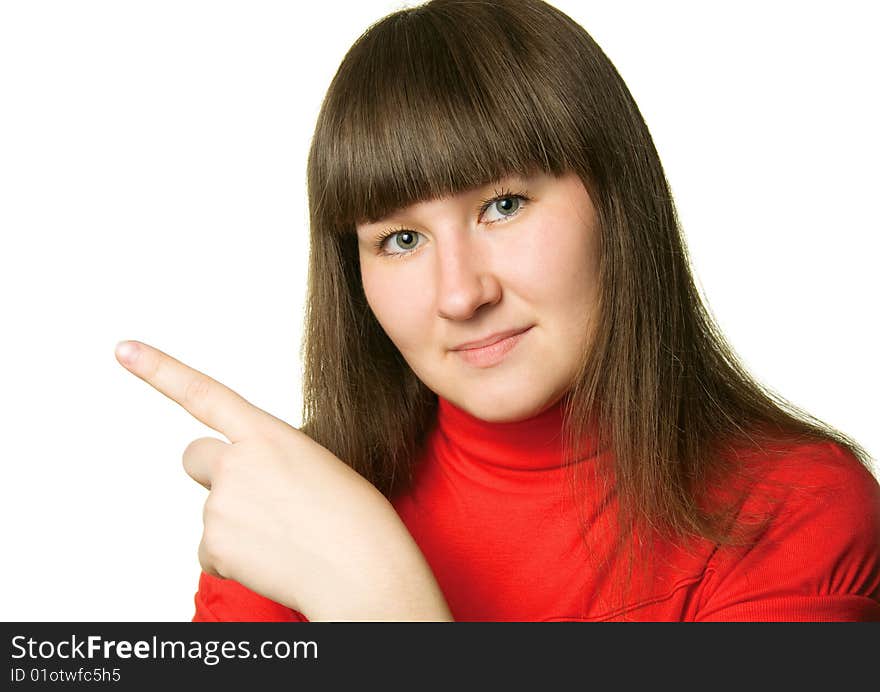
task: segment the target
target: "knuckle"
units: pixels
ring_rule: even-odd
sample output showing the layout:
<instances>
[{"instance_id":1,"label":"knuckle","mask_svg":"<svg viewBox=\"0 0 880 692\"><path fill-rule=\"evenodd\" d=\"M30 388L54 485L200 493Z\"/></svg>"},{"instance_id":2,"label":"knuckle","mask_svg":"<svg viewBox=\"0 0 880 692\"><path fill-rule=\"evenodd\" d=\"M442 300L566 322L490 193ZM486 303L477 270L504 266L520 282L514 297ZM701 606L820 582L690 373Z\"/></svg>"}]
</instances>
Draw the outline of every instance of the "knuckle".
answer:
<instances>
[{"instance_id":1,"label":"knuckle","mask_svg":"<svg viewBox=\"0 0 880 692\"><path fill-rule=\"evenodd\" d=\"M209 540L207 534L203 535L198 550L198 556L200 564L204 571L218 577L216 558L215 552L213 548L213 542Z\"/></svg>"},{"instance_id":2,"label":"knuckle","mask_svg":"<svg viewBox=\"0 0 880 692\"><path fill-rule=\"evenodd\" d=\"M187 383L185 387L183 396L184 404L187 408L202 408L207 400L210 390L210 384L206 379L199 377L193 377Z\"/></svg>"},{"instance_id":3,"label":"knuckle","mask_svg":"<svg viewBox=\"0 0 880 692\"><path fill-rule=\"evenodd\" d=\"M154 353L151 358L141 358L147 361L147 366L145 370L144 376L147 381L152 381L158 379L160 370L162 369L162 362L161 358L156 358Z\"/></svg>"},{"instance_id":4,"label":"knuckle","mask_svg":"<svg viewBox=\"0 0 880 692\"><path fill-rule=\"evenodd\" d=\"M219 535L206 529L203 536L199 551L200 561L204 567L206 565L217 573L222 575L225 571L226 559L226 553Z\"/></svg>"},{"instance_id":5,"label":"knuckle","mask_svg":"<svg viewBox=\"0 0 880 692\"><path fill-rule=\"evenodd\" d=\"M203 507L203 521L204 522L206 534L210 525L213 534L216 522L222 515L222 502L216 490L209 493Z\"/></svg>"}]
</instances>

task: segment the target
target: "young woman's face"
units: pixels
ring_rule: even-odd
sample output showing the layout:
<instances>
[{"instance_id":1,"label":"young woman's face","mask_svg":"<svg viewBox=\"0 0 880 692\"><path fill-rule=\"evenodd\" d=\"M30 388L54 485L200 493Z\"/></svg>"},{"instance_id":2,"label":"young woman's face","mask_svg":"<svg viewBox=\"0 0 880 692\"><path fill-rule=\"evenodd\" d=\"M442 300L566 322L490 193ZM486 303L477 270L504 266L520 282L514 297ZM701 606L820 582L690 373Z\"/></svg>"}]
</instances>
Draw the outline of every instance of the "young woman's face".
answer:
<instances>
[{"instance_id":1,"label":"young woman's face","mask_svg":"<svg viewBox=\"0 0 880 692\"><path fill-rule=\"evenodd\" d=\"M598 235L595 208L578 175L570 173L558 178L543 174L527 178L512 177L447 198L427 201L395 211L383 220L357 226L361 274L366 297L379 323L418 377L434 392L480 419L490 421L513 421L531 418L558 401L572 383L591 334L588 327L596 309L598 273Z\"/></svg>"}]
</instances>

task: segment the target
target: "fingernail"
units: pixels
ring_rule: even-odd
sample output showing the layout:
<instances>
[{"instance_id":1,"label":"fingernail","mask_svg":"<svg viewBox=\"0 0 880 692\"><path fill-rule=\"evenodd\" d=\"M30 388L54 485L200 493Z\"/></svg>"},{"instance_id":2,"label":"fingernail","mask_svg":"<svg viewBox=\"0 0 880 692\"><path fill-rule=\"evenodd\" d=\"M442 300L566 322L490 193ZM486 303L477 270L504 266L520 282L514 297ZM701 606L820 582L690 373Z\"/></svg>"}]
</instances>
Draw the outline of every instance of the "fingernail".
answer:
<instances>
[{"instance_id":1,"label":"fingernail","mask_svg":"<svg viewBox=\"0 0 880 692\"><path fill-rule=\"evenodd\" d=\"M117 344L115 351L119 360L128 365L132 364L136 358L139 349L136 343L129 341L122 341Z\"/></svg>"}]
</instances>

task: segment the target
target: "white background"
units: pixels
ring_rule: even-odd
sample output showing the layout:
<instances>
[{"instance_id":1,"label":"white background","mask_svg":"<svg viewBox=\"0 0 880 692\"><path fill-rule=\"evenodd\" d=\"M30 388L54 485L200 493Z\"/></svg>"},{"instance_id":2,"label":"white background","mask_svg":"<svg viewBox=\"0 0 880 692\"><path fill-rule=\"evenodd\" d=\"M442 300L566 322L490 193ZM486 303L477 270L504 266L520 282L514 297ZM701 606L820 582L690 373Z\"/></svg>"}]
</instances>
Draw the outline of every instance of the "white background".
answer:
<instances>
[{"instance_id":1,"label":"white background","mask_svg":"<svg viewBox=\"0 0 880 692\"><path fill-rule=\"evenodd\" d=\"M117 341L132 338L150 343L229 385L258 406L298 426L300 419L300 345L307 251L306 154L321 99L349 45L371 22L403 5L379 0L350 2L30 2L0 3L0 227L2 491L2 555L0 620L190 620L199 569L197 553L205 491L184 473L180 456L190 440L215 433L118 365L112 352ZM877 419L877 349L878 125L876 17L867 16L872 3L742 2L721 7L718 3L557 0L555 4L585 26L621 72L648 122L675 194L698 282L731 342L760 380L820 418L852 435L876 458L880 447Z\"/></svg>"}]
</instances>

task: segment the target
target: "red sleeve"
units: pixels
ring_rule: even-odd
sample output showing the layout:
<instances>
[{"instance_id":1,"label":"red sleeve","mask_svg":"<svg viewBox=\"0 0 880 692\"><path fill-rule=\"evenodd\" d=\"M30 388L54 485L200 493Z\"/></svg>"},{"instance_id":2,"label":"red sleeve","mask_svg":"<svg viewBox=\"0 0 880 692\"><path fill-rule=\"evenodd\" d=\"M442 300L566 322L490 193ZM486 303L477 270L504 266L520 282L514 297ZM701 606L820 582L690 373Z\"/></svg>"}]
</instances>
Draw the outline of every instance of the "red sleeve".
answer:
<instances>
[{"instance_id":1,"label":"red sleeve","mask_svg":"<svg viewBox=\"0 0 880 692\"><path fill-rule=\"evenodd\" d=\"M192 622L305 622L309 621L302 614L255 593L237 582L212 576L202 572L199 581L198 590L194 597L195 613Z\"/></svg>"},{"instance_id":2,"label":"red sleeve","mask_svg":"<svg viewBox=\"0 0 880 692\"><path fill-rule=\"evenodd\" d=\"M775 465L767 477L773 489L768 493L750 495L743 507L744 512L770 510L773 520L751 548L719 549L708 566L697 619L705 621L880 621L880 485L868 470L846 450L833 443L799 448L784 464Z\"/></svg>"}]
</instances>

